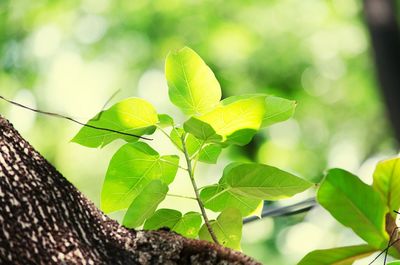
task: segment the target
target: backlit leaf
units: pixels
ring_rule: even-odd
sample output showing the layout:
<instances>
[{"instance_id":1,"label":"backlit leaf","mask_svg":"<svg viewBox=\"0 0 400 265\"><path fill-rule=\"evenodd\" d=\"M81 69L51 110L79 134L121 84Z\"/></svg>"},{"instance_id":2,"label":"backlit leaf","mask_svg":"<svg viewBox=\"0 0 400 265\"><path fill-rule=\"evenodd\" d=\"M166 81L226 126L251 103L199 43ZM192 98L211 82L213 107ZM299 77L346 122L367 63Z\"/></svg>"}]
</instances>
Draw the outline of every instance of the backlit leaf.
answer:
<instances>
[{"instance_id":1,"label":"backlit leaf","mask_svg":"<svg viewBox=\"0 0 400 265\"><path fill-rule=\"evenodd\" d=\"M392 210L399 210L400 206L400 158L395 158L378 162L377 166L373 175L373 188L379 192L389 208L391 214L394 215L396 214Z\"/></svg>"},{"instance_id":2,"label":"backlit leaf","mask_svg":"<svg viewBox=\"0 0 400 265\"><path fill-rule=\"evenodd\" d=\"M165 71L169 89L169 95L171 102L181 109L186 115L197 115L202 114L210 110L219 103L221 96L221 88L214 74L201 58L201 57L188 47L185 47L177 51L173 51L168 54L166 61Z\"/></svg>"},{"instance_id":3,"label":"backlit leaf","mask_svg":"<svg viewBox=\"0 0 400 265\"><path fill-rule=\"evenodd\" d=\"M378 250L372 246L366 245L357 245L355 246L351 246L320 250L316 250L309 253L297 264L300 265L351 265L355 261L362 258L366 257L372 254Z\"/></svg>"},{"instance_id":4,"label":"backlit leaf","mask_svg":"<svg viewBox=\"0 0 400 265\"><path fill-rule=\"evenodd\" d=\"M160 203L164 200L166 195L168 191L168 186L159 180L153 180L141 190L131 203L124 217L123 221L123 225L130 228L134 228L142 225L145 220L152 215L157 208Z\"/></svg>"},{"instance_id":5,"label":"backlit leaf","mask_svg":"<svg viewBox=\"0 0 400 265\"><path fill-rule=\"evenodd\" d=\"M242 163L240 164L236 163L228 169L224 171L224 175L220 181L221 184L225 185L226 189L233 193L255 199L274 200L290 197L296 194L304 191L312 186L312 183L279 169L278 168L262 164L254 163Z\"/></svg>"},{"instance_id":6,"label":"backlit leaf","mask_svg":"<svg viewBox=\"0 0 400 265\"><path fill-rule=\"evenodd\" d=\"M101 196L101 206L103 211L108 212L114 211L127 208L143 188L145 186L153 180L160 180L169 185L173 181L177 171L179 162L178 156L161 156L147 144L142 142L135 143L129 143L123 146L115 153L110 162L106 175Z\"/></svg>"},{"instance_id":7,"label":"backlit leaf","mask_svg":"<svg viewBox=\"0 0 400 265\"><path fill-rule=\"evenodd\" d=\"M213 230L220 244L224 245L223 246L238 250L241 250L240 243L242 232L242 217L239 210L234 208L230 208L225 210L218 216L217 220L210 221ZM213 241L209 233L205 224L204 223L199 232L199 238L203 240Z\"/></svg>"},{"instance_id":8,"label":"backlit leaf","mask_svg":"<svg viewBox=\"0 0 400 265\"><path fill-rule=\"evenodd\" d=\"M229 189L220 184L214 184L216 185L206 186L201 190L200 197L205 207L215 212L221 212L226 209L234 207L238 209L243 217L245 217L255 212L259 205L262 200L258 199L250 198L236 194Z\"/></svg>"},{"instance_id":9,"label":"backlit leaf","mask_svg":"<svg viewBox=\"0 0 400 265\"><path fill-rule=\"evenodd\" d=\"M318 202L326 209L330 212L332 216L344 225L351 228L357 234L372 246L379 248L387 244L388 236L385 231L385 215L388 211L378 192L377 192L370 186L362 182L359 178L348 172L340 169L331 169L318 190L317 196Z\"/></svg>"},{"instance_id":10,"label":"backlit leaf","mask_svg":"<svg viewBox=\"0 0 400 265\"><path fill-rule=\"evenodd\" d=\"M100 113L87 122L88 125L115 130L121 132L138 135L140 136L153 133L155 129L155 125L158 121L158 117L156 111L152 105L143 99L137 98L128 98L114 105L108 109ZM95 129L84 126L71 141L89 147L102 147L117 139L123 139L129 142L136 141L139 139L133 136L118 134L118 133Z\"/></svg>"},{"instance_id":11,"label":"backlit leaf","mask_svg":"<svg viewBox=\"0 0 400 265\"><path fill-rule=\"evenodd\" d=\"M167 227L176 232L184 236L189 238L193 238L197 237L202 221L200 214L195 212L189 212L182 216L182 215L179 211L170 209L159 209L149 218L146 221L143 228L149 230L156 230L165 227Z\"/></svg>"}]
</instances>

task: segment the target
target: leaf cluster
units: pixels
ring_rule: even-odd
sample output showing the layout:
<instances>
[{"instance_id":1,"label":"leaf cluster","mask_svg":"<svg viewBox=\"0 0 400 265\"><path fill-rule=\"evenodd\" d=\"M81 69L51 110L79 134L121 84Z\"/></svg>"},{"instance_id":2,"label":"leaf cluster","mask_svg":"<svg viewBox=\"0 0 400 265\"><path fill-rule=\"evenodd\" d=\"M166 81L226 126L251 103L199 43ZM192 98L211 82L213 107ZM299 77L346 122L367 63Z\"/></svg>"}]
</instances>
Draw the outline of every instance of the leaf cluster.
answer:
<instances>
[{"instance_id":1,"label":"leaf cluster","mask_svg":"<svg viewBox=\"0 0 400 265\"><path fill-rule=\"evenodd\" d=\"M211 70L197 53L186 47L177 51L170 52L166 58L165 70L170 101L186 115L187 119L183 124L177 124L170 115L157 113L156 109L148 102L139 98L129 98L119 102L95 117L100 118L90 120L88 124L134 134L139 136L152 134L159 129L176 147L176 154L162 155L141 139L110 132L100 131L84 126L72 140L77 143L89 147L102 147L117 139L121 139L127 142L112 156L105 178L101 196L101 208L107 213L122 210L127 210L122 223L131 228L157 229L166 227L187 237L214 241L231 248L240 249L241 230L243 217L259 214L263 206L263 200L277 200L292 196L311 187L312 183L272 166L255 163L231 163L226 166L218 183L197 188L195 170L198 162L213 164L217 162L222 150L231 145L246 145L261 128L289 119L293 114L297 103L293 101L264 94L255 94L235 96L221 100L221 89L218 81ZM193 186L194 199L198 202L200 210L182 213L177 209L158 209L159 205L169 193L169 186L174 180L179 169L187 172ZM206 209L220 214L215 220L208 220Z\"/></svg>"}]
</instances>

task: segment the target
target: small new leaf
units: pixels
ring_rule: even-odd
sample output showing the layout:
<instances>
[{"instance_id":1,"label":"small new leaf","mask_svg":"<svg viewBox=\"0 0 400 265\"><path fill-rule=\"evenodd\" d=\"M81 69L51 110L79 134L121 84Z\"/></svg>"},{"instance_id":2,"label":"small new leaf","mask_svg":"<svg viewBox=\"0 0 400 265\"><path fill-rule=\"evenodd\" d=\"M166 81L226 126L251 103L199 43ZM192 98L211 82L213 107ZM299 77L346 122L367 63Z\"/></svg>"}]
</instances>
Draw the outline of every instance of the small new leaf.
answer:
<instances>
[{"instance_id":1,"label":"small new leaf","mask_svg":"<svg viewBox=\"0 0 400 265\"><path fill-rule=\"evenodd\" d=\"M373 175L373 188L379 192L382 196L390 210L390 212L393 216L397 215L392 210L399 210L400 206L400 158L395 158L378 162L377 166Z\"/></svg>"},{"instance_id":2,"label":"small new leaf","mask_svg":"<svg viewBox=\"0 0 400 265\"><path fill-rule=\"evenodd\" d=\"M200 214L195 212L189 212L182 216L182 215L179 211L170 209L159 209L149 218L146 221L143 228L150 230L155 230L159 229L163 227L167 227L176 232L186 237L191 238L196 238L198 235L202 221Z\"/></svg>"},{"instance_id":3,"label":"small new leaf","mask_svg":"<svg viewBox=\"0 0 400 265\"><path fill-rule=\"evenodd\" d=\"M297 264L300 265L333 265L331 264L349 265L353 264L357 260L366 257L379 250L369 245L357 245L355 246L351 246L320 250L316 250L309 253Z\"/></svg>"}]
</instances>

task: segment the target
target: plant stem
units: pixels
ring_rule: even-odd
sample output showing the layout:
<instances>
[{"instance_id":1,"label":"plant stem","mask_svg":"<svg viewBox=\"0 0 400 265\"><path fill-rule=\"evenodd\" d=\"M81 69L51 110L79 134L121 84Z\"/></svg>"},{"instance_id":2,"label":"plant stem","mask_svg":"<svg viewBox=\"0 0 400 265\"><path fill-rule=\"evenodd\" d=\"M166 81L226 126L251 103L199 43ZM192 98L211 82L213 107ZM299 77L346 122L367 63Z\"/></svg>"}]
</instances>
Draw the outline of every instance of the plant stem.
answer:
<instances>
[{"instance_id":1,"label":"plant stem","mask_svg":"<svg viewBox=\"0 0 400 265\"><path fill-rule=\"evenodd\" d=\"M167 196L181 198L195 200L197 201L197 199L193 197L181 195L175 194L167 194Z\"/></svg>"},{"instance_id":2,"label":"plant stem","mask_svg":"<svg viewBox=\"0 0 400 265\"><path fill-rule=\"evenodd\" d=\"M200 209L206 226L209 233L210 233L211 237L216 244L220 244L212 228L205 210L205 208L201 200L196 182L194 178L194 174L193 169L191 164L191 160L187 151L185 141L185 135L183 135L181 139L182 141L182 145L187 165L188 171L187 171L191 181L196 197L196 199L198 203Z\"/></svg>"}]
</instances>

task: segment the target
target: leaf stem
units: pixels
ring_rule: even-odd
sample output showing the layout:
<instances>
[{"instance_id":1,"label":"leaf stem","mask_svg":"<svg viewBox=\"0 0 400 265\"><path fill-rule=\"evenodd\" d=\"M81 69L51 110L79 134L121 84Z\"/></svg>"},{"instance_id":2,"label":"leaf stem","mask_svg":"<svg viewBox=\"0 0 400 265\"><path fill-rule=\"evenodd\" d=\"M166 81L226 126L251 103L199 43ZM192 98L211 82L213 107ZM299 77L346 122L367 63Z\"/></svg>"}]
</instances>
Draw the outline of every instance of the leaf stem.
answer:
<instances>
[{"instance_id":1,"label":"leaf stem","mask_svg":"<svg viewBox=\"0 0 400 265\"><path fill-rule=\"evenodd\" d=\"M196 197L197 202L201 211L205 224L209 233L210 233L211 237L216 244L220 244L212 228L205 210L205 208L201 200L200 201L200 196L198 190L198 188L196 182L194 178L194 174L193 169L191 164L191 160L188 153L185 142L185 133L181 138L183 150L185 157L188 169L188 174L190 178Z\"/></svg>"},{"instance_id":2,"label":"leaf stem","mask_svg":"<svg viewBox=\"0 0 400 265\"><path fill-rule=\"evenodd\" d=\"M196 198L188 196L181 195L175 194L167 194L167 196L181 198L194 200L198 200Z\"/></svg>"}]
</instances>

